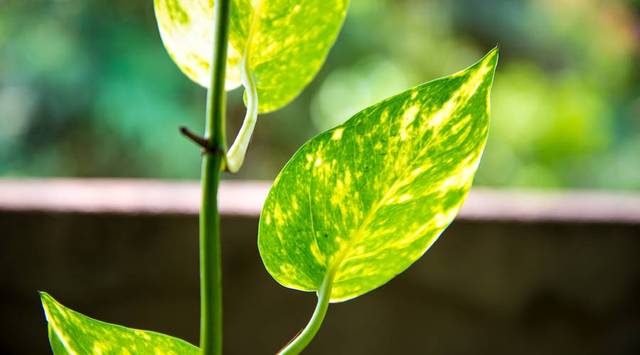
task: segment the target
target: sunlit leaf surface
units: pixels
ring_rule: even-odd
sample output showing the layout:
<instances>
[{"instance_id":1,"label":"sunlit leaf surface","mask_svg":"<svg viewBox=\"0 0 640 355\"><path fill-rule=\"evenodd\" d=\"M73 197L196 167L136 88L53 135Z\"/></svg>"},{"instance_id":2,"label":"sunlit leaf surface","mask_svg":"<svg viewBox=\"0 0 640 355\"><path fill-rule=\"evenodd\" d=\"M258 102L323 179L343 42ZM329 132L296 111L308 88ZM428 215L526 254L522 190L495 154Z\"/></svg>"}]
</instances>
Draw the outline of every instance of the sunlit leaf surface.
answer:
<instances>
[{"instance_id":1,"label":"sunlit leaf surface","mask_svg":"<svg viewBox=\"0 0 640 355\"><path fill-rule=\"evenodd\" d=\"M478 63L462 72L421 85L361 111L342 125L316 136L298 151L277 177L264 205L259 226L259 248L264 264L272 276L284 286L305 291L317 291L329 269L336 272L331 298L333 302L351 299L382 285L404 270L424 254L456 215L469 190L486 142L488 129L490 91L498 55L495 49Z\"/></svg>"},{"instance_id":2,"label":"sunlit leaf surface","mask_svg":"<svg viewBox=\"0 0 640 355\"><path fill-rule=\"evenodd\" d=\"M46 293L41 293L41 299L48 323L50 344L54 354L124 354L166 354L170 355L199 354L198 348L182 340L155 332L132 329L117 325L107 323L92 319L63 306Z\"/></svg>"},{"instance_id":3,"label":"sunlit leaf surface","mask_svg":"<svg viewBox=\"0 0 640 355\"><path fill-rule=\"evenodd\" d=\"M283 106L297 96L312 79L320 68L337 36L345 16L349 0L308 0L304 1L282 0L232 0L229 40L226 88L231 89L240 85L240 67L243 54L248 53L249 69L255 76L259 98L259 112L268 112ZM168 52L179 67L192 80L205 87L209 85L212 29L213 0L155 0L155 11L162 39Z\"/></svg>"}]
</instances>

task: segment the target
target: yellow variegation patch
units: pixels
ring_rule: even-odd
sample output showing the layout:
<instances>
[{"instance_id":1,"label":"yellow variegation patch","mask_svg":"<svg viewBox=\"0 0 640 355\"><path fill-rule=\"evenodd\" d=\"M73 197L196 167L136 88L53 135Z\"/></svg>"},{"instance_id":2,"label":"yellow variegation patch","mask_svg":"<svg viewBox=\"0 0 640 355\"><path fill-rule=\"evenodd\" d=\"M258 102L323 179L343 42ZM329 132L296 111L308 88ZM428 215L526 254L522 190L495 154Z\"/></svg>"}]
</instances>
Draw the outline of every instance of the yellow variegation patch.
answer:
<instances>
[{"instance_id":1,"label":"yellow variegation patch","mask_svg":"<svg viewBox=\"0 0 640 355\"><path fill-rule=\"evenodd\" d=\"M498 53L495 49L478 63L459 73L415 87L360 112L340 126L319 135L308 142L295 154L278 176L265 202L259 225L259 248L264 264L271 275L284 286L307 291L317 291L328 272L336 272L330 300L336 302L354 298L382 285L404 270L423 255L455 217L469 190L486 142L489 122L489 99Z\"/></svg>"},{"instance_id":2,"label":"yellow variegation patch","mask_svg":"<svg viewBox=\"0 0 640 355\"><path fill-rule=\"evenodd\" d=\"M41 293L41 300L48 323L49 338L53 352L57 355L111 354L116 355L151 354L178 355L201 354L198 348L182 340L158 333L128 328L95 320L63 306L46 293Z\"/></svg>"},{"instance_id":3,"label":"yellow variegation patch","mask_svg":"<svg viewBox=\"0 0 640 355\"><path fill-rule=\"evenodd\" d=\"M154 0L156 17L161 37L167 51L173 60L184 74L192 80L202 86L208 87L211 75L210 66L213 44L212 32L213 26L213 1L207 0L191 0L187 1L173 0ZM229 91L241 85L240 70L240 63L242 56L242 50L229 43L228 52L226 80L226 87ZM236 6L236 12L246 8ZM240 15L247 17L251 13L246 13ZM238 36L235 32L229 36Z\"/></svg>"},{"instance_id":4,"label":"yellow variegation patch","mask_svg":"<svg viewBox=\"0 0 640 355\"><path fill-rule=\"evenodd\" d=\"M348 0L308 0L304 1L284 0L232 0L230 24L226 84L226 89L233 89L241 84L242 59L245 54L250 74L254 75L259 97L259 112L269 112L284 106L299 94L315 75L324 61L339 32L347 10ZM213 0L154 0L156 15L162 39L168 52L183 72L195 82L205 87L209 85L210 75L210 61L212 49L212 26Z\"/></svg>"}]
</instances>

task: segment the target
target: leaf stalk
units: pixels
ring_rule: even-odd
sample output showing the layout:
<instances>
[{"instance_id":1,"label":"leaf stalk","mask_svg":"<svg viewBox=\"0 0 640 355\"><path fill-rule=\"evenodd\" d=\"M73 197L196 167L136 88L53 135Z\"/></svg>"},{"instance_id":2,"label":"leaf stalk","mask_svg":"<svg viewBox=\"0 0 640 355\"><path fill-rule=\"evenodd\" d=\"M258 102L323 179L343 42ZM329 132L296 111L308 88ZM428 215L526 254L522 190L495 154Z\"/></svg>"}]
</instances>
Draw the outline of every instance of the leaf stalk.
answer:
<instances>
[{"instance_id":1,"label":"leaf stalk","mask_svg":"<svg viewBox=\"0 0 640 355\"><path fill-rule=\"evenodd\" d=\"M261 7L261 2L256 2L251 17L251 22L248 36L240 67L241 81L245 90L247 109L242 125L231 147L226 155L226 167L229 172L236 173L241 167L243 163L249 143L253 133L257 119L259 106L258 105L258 96L256 82L250 66L252 44L258 21Z\"/></svg>"},{"instance_id":2,"label":"leaf stalk","mask_svg":"<svg viewBox=\"0 0 640 355\"><path fill-rule=\"evenodd\" d=\"M278 353L278 355L296 355L302 352L310 343L318 332L326 315L330 301L335 272L335 268L327 271L327 273L317 293L318 297L317 305L311 318L308 323L302 331L282 349Z\"/></svg>"},{"instance_id":3,"label":"leaf stalk","mask_svg":"<svg viewBox=\"0 0 640 355\"><path fill-rule=\"evenodd\" d=\"M241 71L241 77L247 100L247 109L243 123L234 142L226 155L226 166L229 172L236 173L242 166L250 140L254 130L258 114L258 98L257 89L253 75L249 67L247 51L242 59Z\"/></svg>"}]
</instances>

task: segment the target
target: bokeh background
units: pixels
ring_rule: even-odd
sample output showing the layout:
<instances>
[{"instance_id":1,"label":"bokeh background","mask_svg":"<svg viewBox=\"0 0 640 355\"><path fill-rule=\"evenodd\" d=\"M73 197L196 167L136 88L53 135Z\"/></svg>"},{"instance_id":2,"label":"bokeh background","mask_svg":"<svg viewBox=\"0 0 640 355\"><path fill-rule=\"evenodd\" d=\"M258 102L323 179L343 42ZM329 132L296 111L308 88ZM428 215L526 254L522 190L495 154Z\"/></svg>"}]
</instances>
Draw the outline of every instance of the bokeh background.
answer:
<instances>
[{"instance_id":1,"label":"bokeh background","mask_svg":"<svg viewBox=\"0 0 640 355\"><path fill-rule=\"evenodd\" d=\"M300 145L316 134L347 119L358 110L409 87L465 68L498 43L501 48L501 60L495 82L491 137L476 180L478 185L547 188L640 189L640 0L467 0L445 1L415 0L353 0L343 31L318 77L292 104L275 113L261 116L245 167L237 178L272 179ZM155 23L152 1L107 0L0 0L0 176L75 177L137 177L196 179L199 173L199 151L176 132L179 124L202 130L205 91L181 75L164 50ZM240 89L229 95L230 138L234 135L244 113Z\"/></svg>"},{"instance_id":2,"label":"bokeh background","mask_svg":"<svg viewBox=\"0 0 640 355\"><path fill-rule=\"evenodd\" d=\"M491 133L475 184L493 188L474 190L476 216L462 214L428 254L386 287L351 302L335 305L308 354L521 354L640 355L640 6L640 0L352 0L345 26L319 75L297 99L281 111L261 116L241 174L223 178L271 181L299 146L316 134L342 122L362 108L418 84L464 69L498 44L502 54L493 91ZM156 27L152 0L0 0L0 313L0 354L44 354L49 350L37 290L47 290L66 305L98 319L171 334L196 343L198 336L198 272L197 217L195 213L159 211L46 208L24 208L28 196L5 203L20 185L33 201L90 199L98 207L109 190L100 184L123 184L129 203L146 198L133 192L152 186L164 192L150 195L182 197L184 184L196 191L200 168L200 150L177 133L181 124L200 132L204 119L205 90L183 76L165 52ZM312 310L315 297L279 287L264 270L255 246L259 207L249 215L222 215L225 295L225 346L228 354L269 354L297 332ZM31 177L123 177L192 181L186 183L119 180L65 180L74 187L57 194L53 180L26 180ZM229 94L229 136L233 138L245 112L240 89ZM98 187L95 195L82 194L82 185Z\"/></svg>"}]
</instances>

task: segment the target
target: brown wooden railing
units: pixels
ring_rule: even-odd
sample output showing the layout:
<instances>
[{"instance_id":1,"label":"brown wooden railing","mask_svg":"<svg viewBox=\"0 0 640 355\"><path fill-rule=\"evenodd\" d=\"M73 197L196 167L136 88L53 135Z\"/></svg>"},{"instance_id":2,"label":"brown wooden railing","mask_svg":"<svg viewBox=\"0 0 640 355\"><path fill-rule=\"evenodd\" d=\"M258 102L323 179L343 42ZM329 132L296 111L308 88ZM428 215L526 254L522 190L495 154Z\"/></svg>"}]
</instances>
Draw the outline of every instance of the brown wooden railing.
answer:
<instances>
[{"instance_id":1,"label":"brown wooden railing","mask_svg":"<svg viewBox=\"0 0 640 355\"><path fill-rule=\"evenodd\" d=\"M552 354L613 354L640 353L638 301L640 297L640 194L581 191L564 192L495 190L475 188L458 218L435 245L420 261L380 290L348 303L330 306L326 324L307 354L367 354ZM198 185L194 183L141 180L22 180L0 179L0 314L0 354L47 354L46 330L36 290L47 290L68 306L102 320L169 333L196 342L198 323L197 227ZM305 324L314 304L314 297L276 285L261 265L256 245L257 219L270 183L226 181L221 189L225 294L226 354L270 354Z\"/></svg>"}]
</instances>

